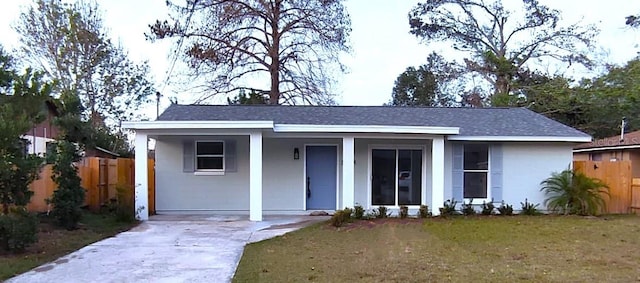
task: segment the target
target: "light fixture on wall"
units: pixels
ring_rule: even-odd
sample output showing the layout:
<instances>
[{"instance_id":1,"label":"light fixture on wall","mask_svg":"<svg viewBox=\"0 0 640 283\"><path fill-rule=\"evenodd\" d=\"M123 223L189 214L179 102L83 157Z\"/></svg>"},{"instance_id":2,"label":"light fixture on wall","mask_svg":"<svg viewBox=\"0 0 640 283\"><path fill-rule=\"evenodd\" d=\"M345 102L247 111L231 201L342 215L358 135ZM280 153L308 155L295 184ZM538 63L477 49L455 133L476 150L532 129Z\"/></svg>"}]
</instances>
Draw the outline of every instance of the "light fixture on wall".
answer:
<instances>
[{"instance_id":1,"label":"light fixture on wall","mask_svg":"<svg viewBox=\"0 0 640 283\"><path fill-rule=\"evenodd\" d=\"M294 160L299 160L300 156L299 150L298 148L294 148L294 155L293 153Z\"/></svg>"}]
</instances>

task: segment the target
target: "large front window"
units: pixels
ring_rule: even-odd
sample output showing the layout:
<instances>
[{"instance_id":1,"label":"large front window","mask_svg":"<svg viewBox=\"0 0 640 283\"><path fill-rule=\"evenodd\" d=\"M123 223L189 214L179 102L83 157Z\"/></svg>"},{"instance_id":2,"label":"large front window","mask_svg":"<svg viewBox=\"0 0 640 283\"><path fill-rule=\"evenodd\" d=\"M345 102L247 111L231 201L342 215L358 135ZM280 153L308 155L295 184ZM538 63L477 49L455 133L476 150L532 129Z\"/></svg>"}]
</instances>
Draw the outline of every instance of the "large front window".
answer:
<instances>
[{"instance_id":1,"label":"large front window","mask_svg":"<svg viewBox=\"0 0 640 283\"><path fill-rule=\"evenodd\" d=\"M196 141L196 170L207 171L224 171L224 142L220 141Z\"/></svg>"},{"instance_id":2,"label":"large front window","mask_svg":"<svg viewBox=\"0 0 640 283\"><path fill-rule=\"evenodd\" d=\"M468 144L464 146L464 199L484 199L488 198L488 183L489 161L489 152L488 145L476 144Z\"/></svg>"},{"instance_id":3,"label":"large front window","mask_svg":"<svg viewBox=\"0 0 640 283\"><path fill-rule=\"evenodd\" d=\"M397 206L402 205L420 205L422 193L422 150L418 149L373 149L371 154L372 156L372 182L371 205L378 205Z\"/></svg>"}]
</instances>

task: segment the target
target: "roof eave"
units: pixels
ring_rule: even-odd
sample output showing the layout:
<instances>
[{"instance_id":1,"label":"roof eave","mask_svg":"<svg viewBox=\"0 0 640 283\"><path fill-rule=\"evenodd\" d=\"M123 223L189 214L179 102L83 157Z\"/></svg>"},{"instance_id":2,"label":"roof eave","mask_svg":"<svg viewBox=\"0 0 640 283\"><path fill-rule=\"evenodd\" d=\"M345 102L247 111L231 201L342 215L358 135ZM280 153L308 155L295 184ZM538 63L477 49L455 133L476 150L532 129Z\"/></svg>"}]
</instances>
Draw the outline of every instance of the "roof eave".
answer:
<instances>
[{"instance_id":1,"label":"roof eave","mask_svg":"<svg viewBox=\"0 0 640 283\"><path fill-rule=\"evenodd\" d=\"M574 149L573 151L574 153L587 152L601 151L614 150L632 149L636 149L640 148L640 145L620 145L616 146L608 146L602 147L584 148Z\"/></svg>"},{"instance_id":2,"label":"roof eave","mask_svg":"<svg viewBox=\"0 0 640 283\"><path fill-rule=\"evenodd\" d=\"M138 122L123 122L122 127L126 129L135 130L156 130L189 129L273 129L274 127L273 121L142 121Z\"/></svg>"},{"instance_id":3,"label":"roof eave","mask_svg":"<svg viewBox=\"0 0 640 283\"><path fill-rule=\"evenodd\" d=\"M592 141L591 137L587 136L521 136L450 136L447 140L456 141L484 141L507 142L576 142L574 143L590 142Z\"/></svg>"},{"instance_id":4,"label":"roof eave","mask_svg":"<svg viewBox=\"0 0 640 283\"><path fill-rule=\"evenodd\" d=\"M274 132L289 133L372 133L382 133L405 134L424 134L447 135L455 135L459 134L460 129L456 127L417 126L387 125L320 125L298 124L276 124L274 128Z\"/></svg>"}]
</instances>

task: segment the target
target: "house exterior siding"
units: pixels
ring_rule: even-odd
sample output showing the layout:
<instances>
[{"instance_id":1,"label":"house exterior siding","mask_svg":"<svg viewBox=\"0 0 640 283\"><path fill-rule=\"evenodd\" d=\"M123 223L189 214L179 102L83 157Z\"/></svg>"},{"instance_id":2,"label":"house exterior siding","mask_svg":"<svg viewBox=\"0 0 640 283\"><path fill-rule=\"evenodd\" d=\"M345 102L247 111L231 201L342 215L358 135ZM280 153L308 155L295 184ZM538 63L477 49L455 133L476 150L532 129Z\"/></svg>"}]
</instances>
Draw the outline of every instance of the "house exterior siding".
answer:
<instances>
[{"instance_id":1,"label":"house exterior siding","mask_svg":"<svg viewBox=\"0 0 640 283\"><path fill-rule=\"evenodd\" d=\"M184 212L195 213L215 210L233 212L249 210L249 136L223 137L236 139L237 154L237 172L226 173L222 176L215 176L193 175L195 173L183 172L183 138L175 137L157 138L156 143L156 209L158 213ZM218 137L207 136L201 139L217 139ZM199 137L189 137L197 140Z\"/></svg>"},{"instance_id":2,"label":"house exterior siding","mask_svg":"<svg viewBox=\"0 0 640 283\"><path fill-rule=\"evenodd\" d=\"M192 136L190 137L159 137L156 141L156 209L158 213L246 213L249 209L249 136L210 136L202 137ZM263 138L263 209L266 213L277 214L298 213L305 210L305 145L338 145L338 153L337 208L342 208L342 141L337 139L273 138ZM502 143L503 157L503 191L501 199L495 199L496 203L502 200L518 209L520 204L525 198L534 203L542 203L544 199L543 193L539 191L541 181L550 176L552 172L558 172L567 168L572 160L571 143L522 143ZM422 201L426 204L431 204L431 140L371 139L355 139L355 154L354 201L370 210L370 149L380 146L422 146L424 151L423 185ZM185 140L235 140L236 146L237 170L217 176L193 174L183 172L183 142ZM444 200L452 198L452 141L445 143L444 184ZM294 148L299 148L300 157L297 161L293 157Z\"/></svg>"},{"instance_id":3,"label":"house exterior siding","mask_svg":"<svg viewBox=\"0 0 640 283\"><path fill-rule=\"evenodd\" d=\"M243 213L249 211L249 136L191 136L189 137L164 137L156 139L156 209L158 213L184 213L213 212ZM263 143L263 207L264 211L275 213L286 213L304 210L304 146L318 144L328 145L333 144L338 145L342 142L337 139L272 139L264 138ZM227 172L223 175L201 175L190 172L183 172L183 140L236 140L237 172ZM296 161L293 157L293 148L300 148L300 159ZM338 198L342 188L338 187ZM339 153L342 148L338 147Z\"/></svg>"},{"instance_id":4,"label":"house exterior siding","mask_svg":"<svg viewBox=\"0 0 640 283\"><path fill-rule=\"evenodd\" d=\"M516 210L520 209L520 202L524 202L526 197L530 203L540 203L540 209L544 209L543 202L545 198L544 193L540 191L542 181L551 176L552 172L560 172L570 167L572 163L572 152L573 144L565 143L503 143L503 150L504 155L503 164L503 198L506 203L512 205Z\"/></svg>"}]
</instances>

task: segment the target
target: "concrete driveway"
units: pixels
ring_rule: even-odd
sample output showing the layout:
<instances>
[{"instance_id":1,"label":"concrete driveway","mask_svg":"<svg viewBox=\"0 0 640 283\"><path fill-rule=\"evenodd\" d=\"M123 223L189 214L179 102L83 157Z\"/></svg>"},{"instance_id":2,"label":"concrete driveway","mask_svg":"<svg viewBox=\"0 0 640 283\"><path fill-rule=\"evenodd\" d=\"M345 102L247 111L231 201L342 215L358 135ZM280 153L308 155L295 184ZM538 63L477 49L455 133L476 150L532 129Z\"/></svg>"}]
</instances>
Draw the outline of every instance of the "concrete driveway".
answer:
<instances>
[{"instance_id":1,"label":"concrete driveway","mask_svg":"<svg viewBox=\"0 0 640 283\"><path fill-rule=\"evenodd\" d=\"M151 220L143 223L131 230L90 245L50 263L43 265L23 274L10 279L6 282L230 282L242 254L245 244L274 237L326 219L328 217L306 216L276 216L266 217L264 222L250 222L247 217L237 216L153 216Z\"/></svg>"}]
</instances>

